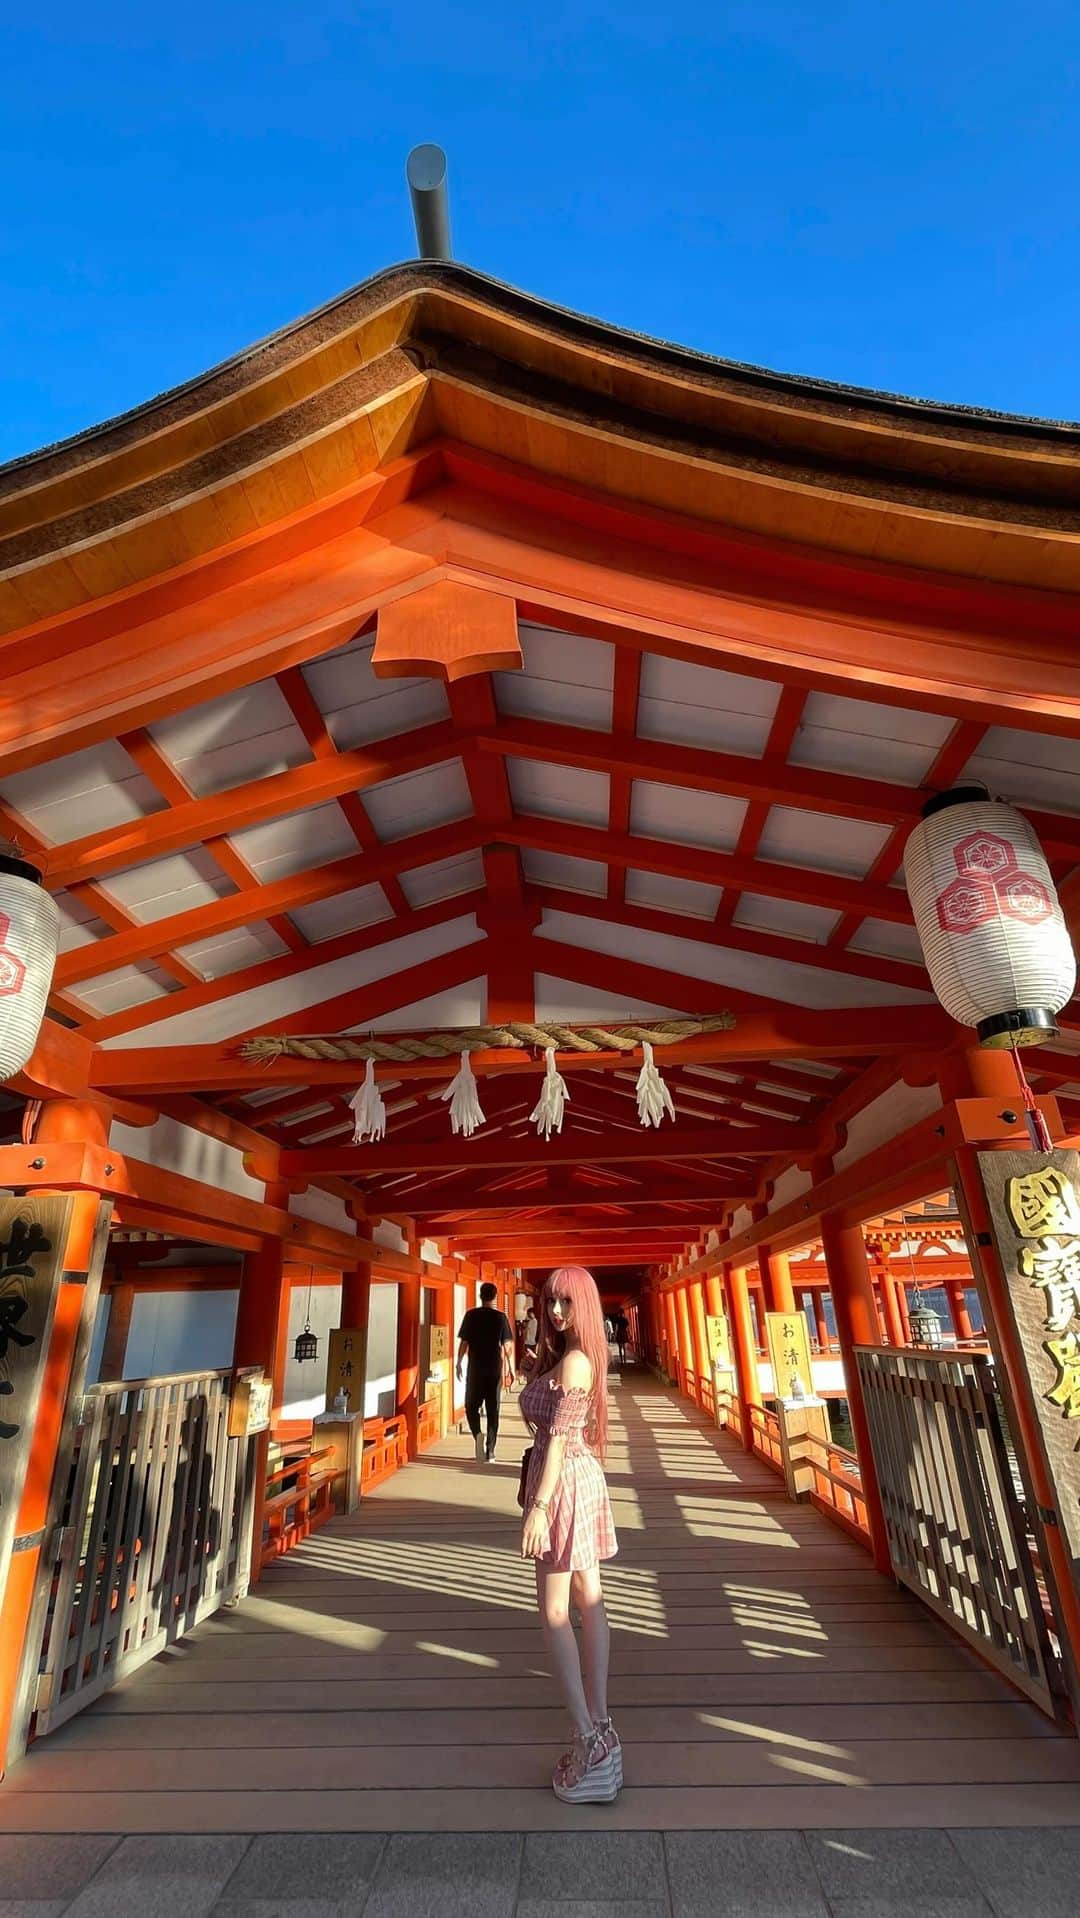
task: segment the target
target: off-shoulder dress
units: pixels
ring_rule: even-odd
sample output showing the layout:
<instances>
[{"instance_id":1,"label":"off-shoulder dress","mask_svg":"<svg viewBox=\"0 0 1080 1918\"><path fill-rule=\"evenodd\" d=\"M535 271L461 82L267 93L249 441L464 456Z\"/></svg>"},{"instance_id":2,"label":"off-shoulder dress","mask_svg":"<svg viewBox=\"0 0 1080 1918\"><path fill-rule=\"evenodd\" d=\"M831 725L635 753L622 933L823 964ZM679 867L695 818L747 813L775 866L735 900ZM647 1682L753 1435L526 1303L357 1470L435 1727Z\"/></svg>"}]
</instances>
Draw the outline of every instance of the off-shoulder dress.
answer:
<instances>
[{"instance_id":1,"label":"off-shoulder dress","mask_svg":"<svg viewBox=\"0 0 1080 1918\"><path fill-rule=\"evenodd\" d=\"M586 1439L591 1393L579 1387L565 1389L550 1373L529 1383L519 1399L522 1414L533 1436L533 1452L526 1485L526 1510L537 1492L551 1437L557 1435L565 1439L564 1460L558 1484L550 1502L550 1547L538 1562L555 1571L586 1570L616 1555L617 1541L605 1476L599 1459Z\"/></svg>"}]
</instances>

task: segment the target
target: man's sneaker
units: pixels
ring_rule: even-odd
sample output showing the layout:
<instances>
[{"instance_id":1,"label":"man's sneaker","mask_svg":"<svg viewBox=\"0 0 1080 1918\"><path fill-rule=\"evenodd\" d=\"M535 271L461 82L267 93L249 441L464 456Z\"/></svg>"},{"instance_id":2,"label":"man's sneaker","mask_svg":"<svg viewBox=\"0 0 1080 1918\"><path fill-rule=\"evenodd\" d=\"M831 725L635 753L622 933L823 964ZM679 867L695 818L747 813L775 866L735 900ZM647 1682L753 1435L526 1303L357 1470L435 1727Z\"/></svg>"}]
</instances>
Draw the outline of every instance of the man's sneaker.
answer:
<instances>
[{"instance_id":1,"label":"man's sneaker","mask_svg":"<svg viewBox=\"0 0 1080 1918\"><path fill-rule=\"evenodd\" d=\"M485 1442L482 1434L476 1434L474 1442L476 1462L485 1462Z\"/></svg>"},{"instance_id":2,"label":"man's sneaker","mask_svg":"<svg viewBox=\"0 0 1080 1918\"><path fill-rule=\"evenodd\" d=\"M486 1461L489 1465L494 1462L494 1447L489 1447L486 1452Z\"/></svg>"}]
</instances>

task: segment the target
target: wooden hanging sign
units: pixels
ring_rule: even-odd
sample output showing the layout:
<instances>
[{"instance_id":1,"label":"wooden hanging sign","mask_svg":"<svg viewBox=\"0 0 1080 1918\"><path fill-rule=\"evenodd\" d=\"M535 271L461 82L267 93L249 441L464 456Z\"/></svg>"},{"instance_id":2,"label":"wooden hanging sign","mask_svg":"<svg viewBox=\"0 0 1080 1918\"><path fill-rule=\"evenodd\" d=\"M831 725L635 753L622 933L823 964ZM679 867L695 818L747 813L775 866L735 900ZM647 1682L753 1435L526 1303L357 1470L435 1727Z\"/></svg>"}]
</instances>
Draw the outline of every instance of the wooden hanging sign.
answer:
<instances>
[{"instance_id":1,"label":"wooden hanging sign","mask_svg":"<svg viewBox=\"0 0 1080 1918\"><path fill-rule=\"evenodd\" d=\"M784 1400L800 1396L811 1398L815 1393L808 1323L804 1312L797 1309L789 1313L765 1313L766 1336L776 1398Z\"/></svg>"},{"instance_id":2,"label":"wooden hanging sign","mask_svg":"<svg viewBox=\"0 0 1080 1918\"><path fill-rule=\"evenodd\" d=\"M1080 1586L1080 1153L1059 1148L1047 1154L1030 1152L984 1152L977 1155L998 1254L1005 1274L1014 1321L1026 1365L1032 1408L1056 1497L1057 1517L1067 1541L1076 1579Z\"/></svg>"}]
</instances>

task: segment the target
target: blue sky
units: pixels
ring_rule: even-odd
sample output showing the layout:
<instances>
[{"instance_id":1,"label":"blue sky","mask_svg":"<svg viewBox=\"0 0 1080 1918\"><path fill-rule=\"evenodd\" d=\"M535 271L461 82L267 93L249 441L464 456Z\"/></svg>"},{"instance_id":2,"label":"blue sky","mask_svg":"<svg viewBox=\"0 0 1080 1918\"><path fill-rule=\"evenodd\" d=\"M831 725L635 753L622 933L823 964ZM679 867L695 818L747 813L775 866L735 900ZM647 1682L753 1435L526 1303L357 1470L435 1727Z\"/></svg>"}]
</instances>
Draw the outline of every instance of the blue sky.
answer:
<instances>
[{"instance_id":1,"label":"blue sky","mask_svg":"<svg viewBox=\"0 0 1080 1918\"><path fill-rule=\"evenodd\" d=\"M734 358L859 384L1048 416L1077 418L1077 222L1080 13L1074 4L831 4L831 0L666 6L619 0L498 6L476 0L367 5L323 0L71 6L60 0L35 24L6 17L0 161L6 186L0 318L0 458L86 427L193 375L414 249L403 168L411 144L434 139L449 151L455 253L460 259L543 296L630 327Z\"/></svg>"}]
</instances>

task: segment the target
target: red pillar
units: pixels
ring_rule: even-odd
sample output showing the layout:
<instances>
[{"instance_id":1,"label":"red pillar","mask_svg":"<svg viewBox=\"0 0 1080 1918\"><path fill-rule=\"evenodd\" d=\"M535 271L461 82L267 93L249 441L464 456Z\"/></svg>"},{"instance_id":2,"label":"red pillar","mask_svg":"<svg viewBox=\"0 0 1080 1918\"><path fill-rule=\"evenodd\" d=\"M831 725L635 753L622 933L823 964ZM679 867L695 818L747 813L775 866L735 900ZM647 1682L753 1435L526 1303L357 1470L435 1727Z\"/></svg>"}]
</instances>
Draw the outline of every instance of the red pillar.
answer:
<instances>
[{"instance_id":1,"label":"red pillar","mask_svg":"<svg viewBox=\"0 0 1080 1918\"><path fill-rule=\"evenodd\" d=\"M695 1368L695 1357L686 1284L682 1284L676 1288L676 1308L679 1339L679 1350L680 1362L679 1385L681 1390L685 1391L684 1373L693 1373Z\"/></svg>"},{"instance_id":2,"label":"red pillar","mask_svg":"<svg viewBox=\"0 0 1080 1918\"><path fill-rule=\"evenodd\" d=\"M963 1282L959 1280L946 1281L945 1290L953 1329L957 1340L968 1340L974 1337L974 1330L967 1304Z\"/></svg>"},{"instance_id":3,"label":"red pillar","mask_svg":"<svg viewBox=\"0 0 1080 1918\"><path fill-rule=\"evenodd\" d=\"M679 1350L678 1318L676 1309L674 1289L669 1287L663 1291L664 1316L667 1336L667 1368L678 1384L680 1367Z\"/></svg>"},{"instance_id":4,"label":"red pillar","mask_svg":"<svg viewBox=\"0 0 1080 1918\"><path fill-rule=\"evenodd\" d=\"M285 1274L282 1242L275 1238L263 1238L258 1249L246 1254L242 1263L232 1361L237 1368L258 1367L273 1381L271 1424L281 1415L284 1380L285 1348L288 1331L290 1284ZM253 1457L254 1488L250 1578L254 1584L260 1573L270 1431L257 1435ZM266 1203L287 1209L289 1195L283 1187L266 1186Z\"/></svg>"},{"instance_id":5,"label":"red pillar","mask_svg":"<svg viewBox=\"0 0 1080 1918\"><path fill-rule=\"evenodd\" d=\"M867 1417L853 1351L856 1345L881 1344L876 1302L861 1227L844 1227L827 1214L822 1220L822 1237L830 1280L850 1412L875 1565L885 1574L892 1573L891 1556L878 1484Z\"/></svg>"},{"instance_id":6,"label":"red pillar","mask_svg":"<svg viewBox=\"0 0 1080 1918\"><path fill-rule=\"evenodd\" d=\"M819 1347L823 1354L828 1354L831 1349L831 1336L824 1307L825 1288L814 1287L812 1294L816 1330Z\"/></svg>"},{"instance_id":7,"label":"red pillar","mask_svg":"<svg viewBox=\"0 0 1080 1918\"><path fill-rule=\"evenodd\" d=\"M405 1418L408 1456L412 1460L418 1455L419 1336L420 1332L420 1276L409 1277L400 1282L398 1296L396 1409Z\"/></svg>"},{"instance_id":8,"label":"red pillar","mask_svg":"<svg viewBox=\"0 0 1080 1918\"><path fill-rule=\"evenodd\" d=\"M688 1288L695 1347L697 1370L698 1377L708 1379L711 1375L705 1310L702 1281L696 1280Z\"/></svg>"},{"instance_id":9,"label":"red pillar","mask_svg":"<svg viewBox=\"0 0 1080 1918\"><path fill-rule=\"evenodd\" d=\"M758 1259L767 1311L793 1314L797 1309L790 1269L790 1262L787 1256L767 1246L760 1246L758 1250Z\"/></svg>"},{"instance_id":10,"label":"red pillar","mask_svg":"<svg viewBox=\"0 0 1080 1918\"><path fill-rule=\"evenodd\" d=\"M135 1286L129 1281L120 1281L112 1286L108 1294L109 1312L100 1365L100 1377L103 1381L122 1380L135 1298Z\"/></svg>"},{"instance_id":11,"label":"red pillar","mask_svg":"<svg viewBox=\"0 0 1080 1918\"><path fill-rule=\"evenodd\" d=\"M732 1268L727 1275L733 1350L740 1409L742 1443L747 1451L753 1450L753 1430L749 1409L752 1404L760 1407L762 1403L758 1370L756 1336L745 1270Z\"/></svg>"},{"instance_id":12,"label":"red pillar","mask_svg":"<svg viewBox=\"0 0 1080 1918\"><path fill-rule=\"evenodd\" d=\"M899 1303L899 1288L884 1262L879 1269L879 1282L885 1319L887 1342L894 1346L903 1346L908 1343Z\"/></svg>"}]
</instances>

